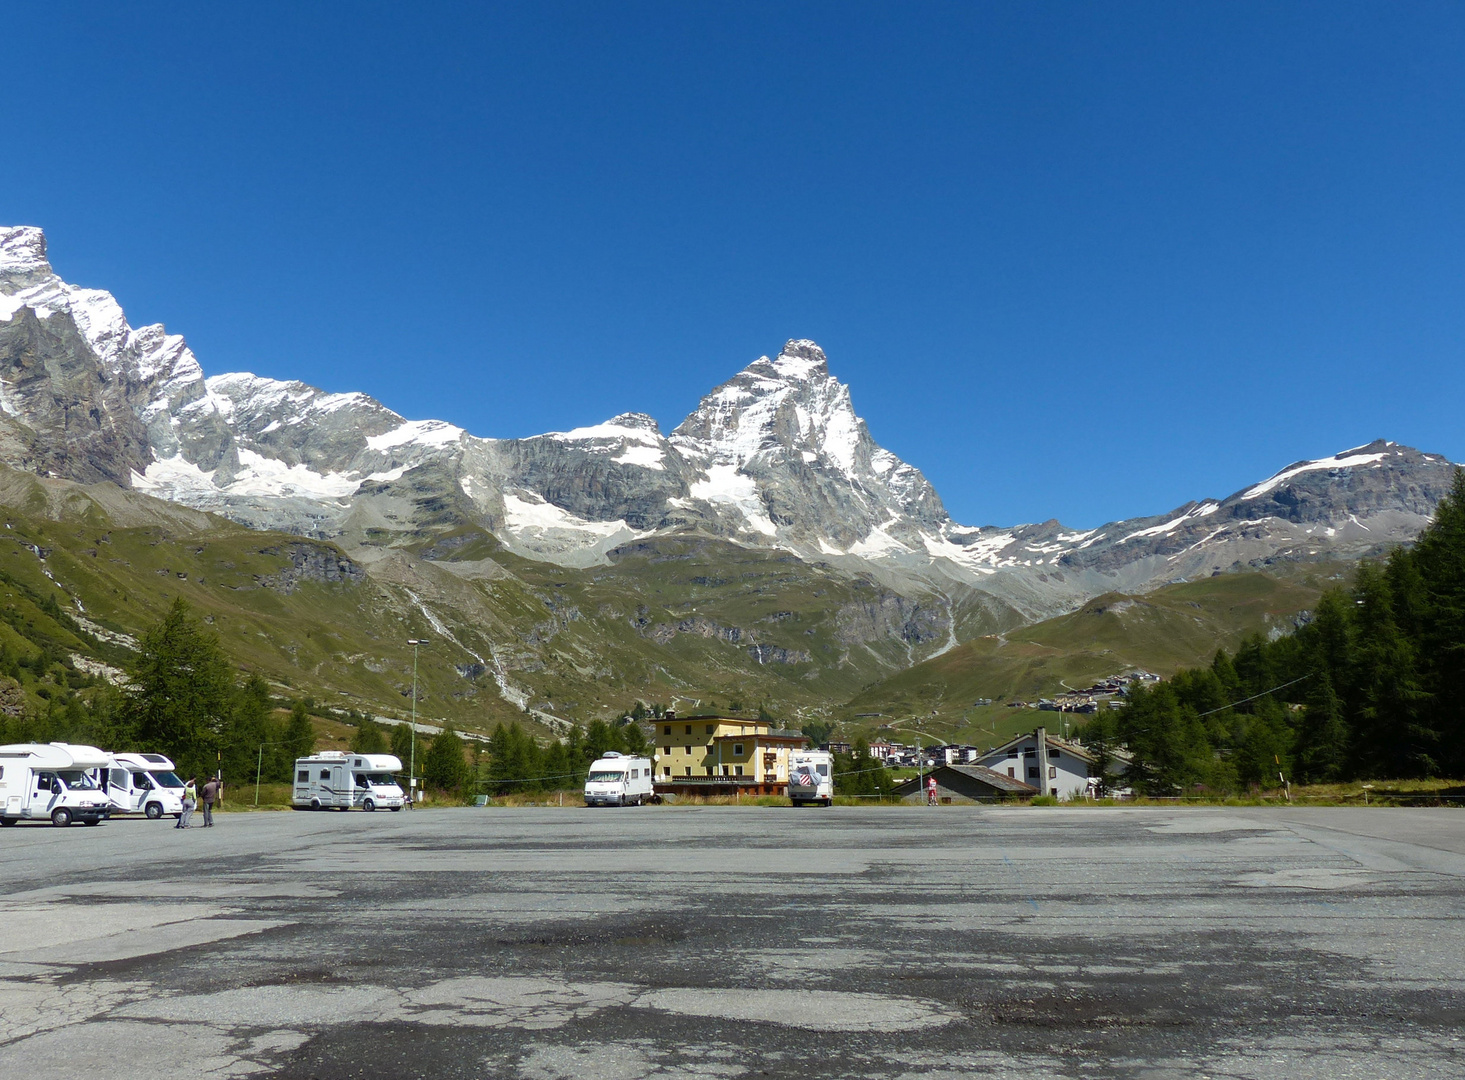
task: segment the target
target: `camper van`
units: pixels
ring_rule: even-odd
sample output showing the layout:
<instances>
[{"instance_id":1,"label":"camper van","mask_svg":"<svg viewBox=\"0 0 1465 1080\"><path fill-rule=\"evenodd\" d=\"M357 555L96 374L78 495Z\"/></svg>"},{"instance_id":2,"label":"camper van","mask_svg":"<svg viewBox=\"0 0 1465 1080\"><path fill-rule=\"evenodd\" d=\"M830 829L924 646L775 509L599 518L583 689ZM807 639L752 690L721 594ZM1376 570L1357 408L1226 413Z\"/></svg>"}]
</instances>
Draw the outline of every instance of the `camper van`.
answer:
<instances>
[{"instance_id":1,"label":"camper van","mask_svg":"<svg viewBox=\"0 0 1465 1080\"><path fill-rule=\"evenodd\" d=\"M331 751L296 760L291 805L297 809L316 809L333 808L345 810L358 806L368 811L384 808L399 812L405 803L405 796L394 774L402 770L400 759L391 755L354 753Z\"/></svg>"},{"instance_id":2,"label":"camper van","mask_svg":"<svg viewBox=\"0 0 1465 1080\"><path fill-rule=\"evenodd\" d=\"M44 744L0 745L0 825L13 825L23 819L50 819L54 825L64 826L78 820L95 826L110 815L111 804L89 772L108 763L109 755L94 747L58 743Z\"/></svg>"},{"instance_id":3,"label":"camper van","mask_svg":"<svg viewBox=\"0 0 1465 1080\"><path fill-rule=\"evenodd\" d=\"M93 775L111 803L113 813L143 813L150 819L158 819L166 815L181 816L184 782L176 775L174 762L161 754L121 753L112 755L106 767L97 769Z\"/></svg>"},{"instance_id":4,"label":"camper van","mask_svg":"<svg viewBox=\"0 0 1465 1080\"><path fill-rule=\"evenodd\" d=\"M591 764L584 790L586 806L613 805L617 806L638 805L654 800L652 784L652 763L648 758L626 756L616 752L610 752Z\"/></svg>"},{"instance_id":5,"label":"camper van","mask_svg":"<svg viewBox=\"0 0 1465 1080\"><path fill-rule=\"evenodd\" d=\"M812 750L792 752L789 757L789 772L788 795L794 806L800 806L809 803L821 803L826 806L832 805L833 787L833 754L827 751Z\"/></svg>"}]
</instances>

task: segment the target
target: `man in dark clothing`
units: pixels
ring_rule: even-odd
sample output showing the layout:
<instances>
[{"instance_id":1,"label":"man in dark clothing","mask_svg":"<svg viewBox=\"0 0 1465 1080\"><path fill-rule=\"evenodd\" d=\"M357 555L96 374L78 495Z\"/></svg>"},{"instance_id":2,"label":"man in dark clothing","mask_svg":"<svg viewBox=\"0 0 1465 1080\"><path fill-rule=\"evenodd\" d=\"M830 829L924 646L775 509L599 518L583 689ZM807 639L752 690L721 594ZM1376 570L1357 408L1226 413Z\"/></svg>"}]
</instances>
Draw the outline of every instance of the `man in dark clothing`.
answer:
<instances>
[{"instance_id":1,"label":"man in dark clothing","mask_svg":"<svg viewBox=\"0 0 1465 1080\"><path fill-rule=\"evenodd\" d=\"M212 827L214 823L212 813L215 802L219 799L222 789L222 782L217 776L208 780L204 786L202 794L204 827Z\"/></svg>"}]
</instances>

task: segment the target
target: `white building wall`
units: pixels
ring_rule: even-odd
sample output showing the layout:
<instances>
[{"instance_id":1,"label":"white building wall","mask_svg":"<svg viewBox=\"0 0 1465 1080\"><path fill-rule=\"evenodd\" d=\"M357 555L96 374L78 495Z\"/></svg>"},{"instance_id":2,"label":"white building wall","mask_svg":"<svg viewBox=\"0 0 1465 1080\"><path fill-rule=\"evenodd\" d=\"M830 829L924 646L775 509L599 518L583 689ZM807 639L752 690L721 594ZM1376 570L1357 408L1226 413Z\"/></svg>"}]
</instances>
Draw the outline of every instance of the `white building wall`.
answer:
<instances>
[{"instance_id":1,"label":"white building wall","mask_svg":"<svg viewBox=\"0 0 1465 1080\"><path fill-rule=\"evenodd\" d=\"M1048 770L1048 787L1051 792L1063 799L1082 798L1088 793L1088 763L1066 751L1050 744L1048 761L1040 766L1036 756L1036 741L1030 738L1014 747L984 755L977 763L1004 775L1012 775L1017 779L1041 789L1041 776L1031 770L1044 767ZM1009 756L1014 750L1017 756Z\"/></svg>"}]
</instances>

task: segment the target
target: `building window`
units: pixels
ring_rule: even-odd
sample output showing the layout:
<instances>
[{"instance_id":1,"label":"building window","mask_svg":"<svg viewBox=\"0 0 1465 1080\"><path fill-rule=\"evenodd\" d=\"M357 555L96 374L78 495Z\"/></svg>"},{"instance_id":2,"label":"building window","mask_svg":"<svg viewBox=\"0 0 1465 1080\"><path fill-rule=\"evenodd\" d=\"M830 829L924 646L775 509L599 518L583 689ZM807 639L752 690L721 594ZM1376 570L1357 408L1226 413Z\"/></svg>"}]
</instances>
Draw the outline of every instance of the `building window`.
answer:
<instances>
[{"instance_id":1,"label":"building window","mask_svg":"<svg viewBox=\"0 0 1465 1080\"><path fill-rule=\"evenodd\" d=\"M672 734L672 729L670 725L665 725L664 732L668 736Z\"/></svg>"},{"instance_id":2,"label":"building window","mask_svg":"<svg viewBox=\"0 0 1465 1080\"><path fill-rule=\"evenodd\" d=\"M1007 775L1010 777L1015 778L1015 767L1008 767L1007 771Z\"/></svg>"},{"instance_id":3,"label":"building window","mask_svg":"<svg viewBox=\"0 0 1465 1080\"><path fill-rule=\"evenodd\" d=\"M1057 779L1057 772L1056 767L1049 767L1049 779Z\"/></svg>"},{"instance_id":4,"label":"building window","mask_svg":"<svg viewBox=\"0 0 1465 1080\"><path fill-rule=\"evenodd\" d=\"M685 725L685 734L690 735L692 734L692 725Z\"/></svg>"},{"instance_id":5,"label":"building window","mask_svg":"<svg viewBox=\"0 0 1465 1080\"><path fill-rule=\"evenodd\" d=\"M735 775L742 776L744 772L743 766L739 765L735 767Z\"/></svg>"},{"instance_id":6,"label":"building window","mask_svg":"<svg viewBox=\"0 0 1465 1080\"><path fill-rule=\"evenodd\" d=\"M666 756L670 756L672 749L669 745L664 747L664 752Z\"/></svg>"},{"instance_id":7,"label":"building window","mask_svg":"<svg viewBox=\"0 0 1465 1080\"><path fill-rule=\"evenodd\" d=\"M672 769L671 766L664 766L664 776L670 777L672 773Z\"/></svg>"},{"instance_id":8,"label":"building window","mask_svg":"<svg viewBox=\"0 0 1465 1080\"><path fill-rule=\"evenodd\" d=\"M734 744L733 751L734 755L740 757L744 755L744 744Z\"/></svg>"},{"instance_id":9,"label":"building window","mask_svg":"<svg viewBox=\"0 0 1465 1080\"><path fill-rule=\"evenodd\" d=\"M1019 755L1017 750L1010 750L1006 753L1008 758L1017 758Z\"/></svg>"},{"instance_id":10,"label":"building window","mask_svg":"<svg viewBox=\"0 0 1465 1080\"><path fill-rule=\"evenodd\" d=\"M1060 750L1056 748L1050 748L1048 751L1048 755L1050 759L1054 758L1058 758L1060 755Z\"/></svg>"},{"instance_id":11,"label":"building window","mask_svg":"<svg viewBox=\"0 0 1465 1080\"><path fill-rule=\"evenodd\" d=\"M714 731L714 726L709 723L706 727L706 734L711 735Z\"/></svg>"},{"instance_id":12,"label":"building window","mask_svg":"<svg viewBox=\"0 0 1465 1080\"><path fill-rule=\"evenodd\" d=\"M1039 771L1037 767L1028 767L1028 775L1029 779L1039 779Z\"/></svg>"},{"instance_id":13,"label":"building window","mask_svg":"<svg viewBox=\"0 0 1465 1080\"><path fill-rule=\"evenodd\" d=\"M692 770L690 766L685 768L685 774L683 775L690 777L692 774Z\"/></svg>"},{"instance_id":14,"label":"building window","mask_svg":"<svg viewBox=\"0 0 1465 1080\"><path fill-rule=\"evenodd\" d=\"M709 766L705 770L707 776L711 776L715 775L714 768Z\"/></svg>"},{"instance_id":15,"label":"building window","mask_svg":"<svg viewBox=\"0 0 1465 1080\"><path fill-rule=\"evenodd\" d=\"M726 776L729 775L729 767L725 765L721 767L722 769L722 775Z\"/></svg>"}]
</instances>

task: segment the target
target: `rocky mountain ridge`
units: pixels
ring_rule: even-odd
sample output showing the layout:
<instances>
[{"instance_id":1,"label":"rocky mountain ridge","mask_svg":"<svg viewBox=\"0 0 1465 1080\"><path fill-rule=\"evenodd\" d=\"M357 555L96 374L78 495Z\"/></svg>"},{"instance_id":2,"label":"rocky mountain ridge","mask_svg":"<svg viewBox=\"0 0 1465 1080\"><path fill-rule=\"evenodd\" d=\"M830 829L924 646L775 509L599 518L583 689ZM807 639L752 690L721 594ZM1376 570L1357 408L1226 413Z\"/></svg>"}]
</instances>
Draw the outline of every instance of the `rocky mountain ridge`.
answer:
<instances>
[{"instance_id":1,"label":"rocky mountain ridge","mask_svg":"<svg viewBox=\"0 0 1465 1080\"><path fill-rule=\"evenodd\" d=\"M365 565L396 547L465 542L474 531L524 557L571 567L604 564L618 548L643 538L688 533L792 552L805 560L876 576L899 590L937 592L953 612L956 595L969 591L992 595L1031 619L1053 614L1113 589L1132 591L1281 558L1349 557L1415 536L1448 486L1454 466L1442 457L1379 441L1320 461L1299 462L1235 494L1081 532L1053 522L1007 528L955 524L921 472L877 445L816 344L796 339L715 389L667 436L649 415L624 414L590 427L520 439L479 438L443 421L410 421L362 393L331 394L301 383L237 373L207 377L182 338L156 326L132 329L111 294L68 284L52 271L40 229L0 227L0 461L35 472L90 482L104 480L261 528L338 541Z\"/></svg>"}]
</instances>

